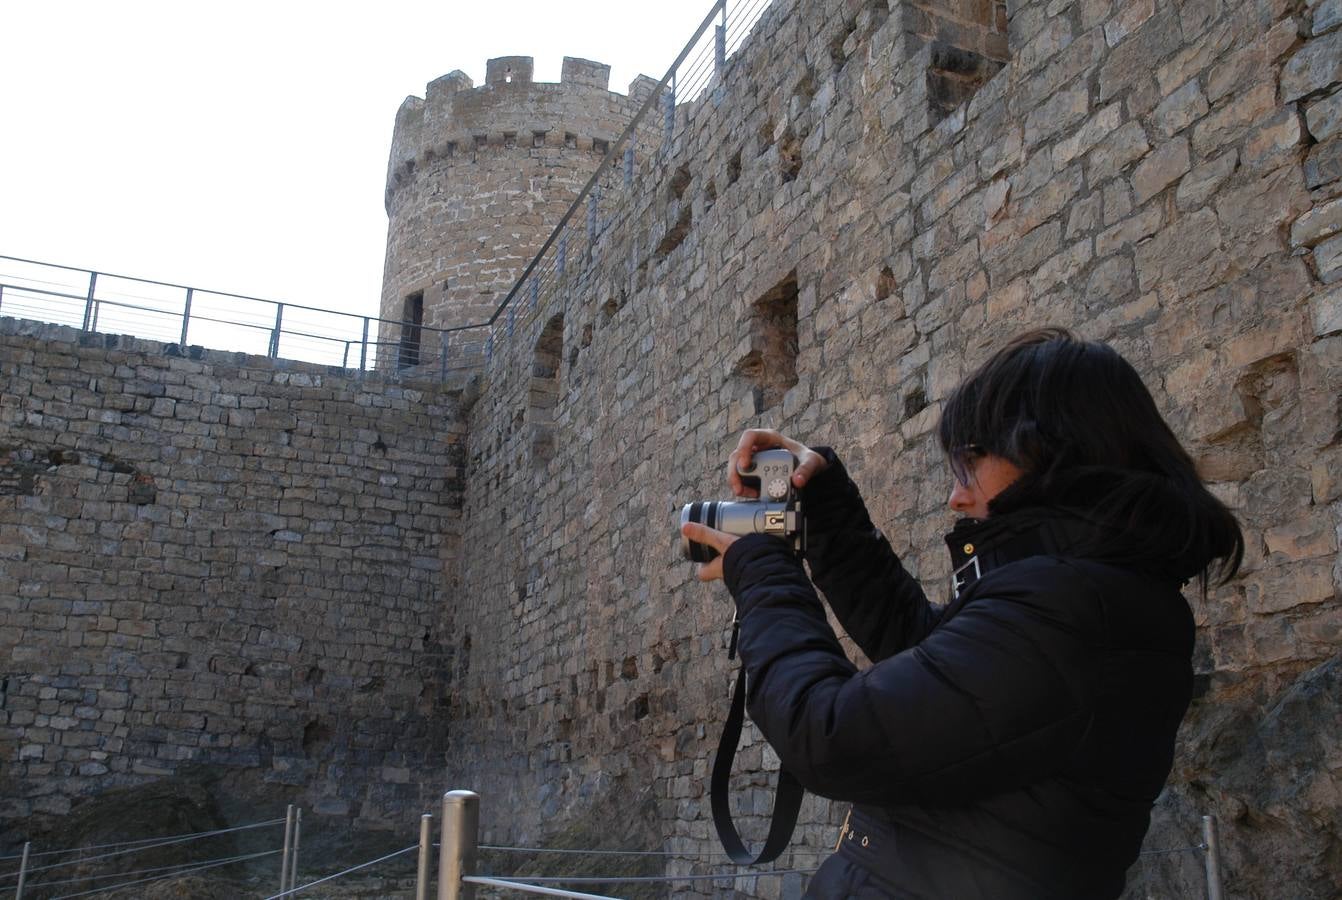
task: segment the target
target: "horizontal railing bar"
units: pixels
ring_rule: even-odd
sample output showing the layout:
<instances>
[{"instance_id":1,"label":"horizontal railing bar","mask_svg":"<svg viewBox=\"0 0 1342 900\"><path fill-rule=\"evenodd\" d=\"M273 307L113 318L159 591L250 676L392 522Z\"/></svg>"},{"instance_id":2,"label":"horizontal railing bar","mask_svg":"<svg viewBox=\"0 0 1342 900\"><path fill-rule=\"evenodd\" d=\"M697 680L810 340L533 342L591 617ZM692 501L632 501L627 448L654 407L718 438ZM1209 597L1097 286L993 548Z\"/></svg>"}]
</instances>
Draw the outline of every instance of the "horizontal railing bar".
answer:
<instances>
[{"instance_id":1,"label":"horizontal railing bar","mask_svg":"<svg viewBox=\"0 0 1342 900\"><path fill-rule=\"evenodd\" d=\"M87 273L96 272L103 276L184 290L191 289L200 294L246 300L274 305L283 305L287 308L312 310L360 319L365 318L358 314L307 306L299 304L273 300L228 292L193 287L186 285L100 271L9 256L0 254L0 258L24 263Z\"/></svg>"},{"instance_id":2,"label":"horizontal railing bar","mask_svg":"<svg viewBox=\"0 0 1342 900\"><path fill-rule=\"evenodd\" d=\"M571 898L578 900L620 900L609 896L569 891L520 882L511 881L507 879L473 876L464 876L461 880L468 883L511 889L529 893Z\"/></svg>"},{"instance_id":3,"label":"horizontal railing bar","mask_svg":"<svg viewBox=\"0 0 1342 900\"><path fill-rule=\"evenodd\" d=\"M803 869L773 870L752 872L667 876L501 876L505 878L514 877L539 884L555 883L592 884L598 883L619 884L652 883L667 883L683 881L735 880L776 875L799 874L809 874L815 872L818 868L805 868Z\"/></svg>"},{"instance_id":4,"label":"horizontal railing bar","mask_svg":"<svg viewBox=\"0 0 1342 900\"><path fill-rule=\"evenodd\" d=\"M361 320L366 318L373 323L417 327L426 332L434 334L485 327L486 323L443 328L406 320L383 319L349 313L292 305L285 303L286 311L291 308L327 314L352 317ZM0 282L0 287L8 291L12 289L23 294L36 294L74 300L84 303L87 299L85 295L78 295ZM95 297L94 302L106 306L143 311L164 315L180 317L180 313L138 306L117 300ZM272 331L273 325L262 325L253 323L212 318L192 313L191 321L203 320L223 324L237 325L241 327L257 327ZM259 301L278 305L282 305L277 301ZM201 292L196 294L198 304ZM284 334L293 333L286 330Z\"/></svg>"}]
</instances>

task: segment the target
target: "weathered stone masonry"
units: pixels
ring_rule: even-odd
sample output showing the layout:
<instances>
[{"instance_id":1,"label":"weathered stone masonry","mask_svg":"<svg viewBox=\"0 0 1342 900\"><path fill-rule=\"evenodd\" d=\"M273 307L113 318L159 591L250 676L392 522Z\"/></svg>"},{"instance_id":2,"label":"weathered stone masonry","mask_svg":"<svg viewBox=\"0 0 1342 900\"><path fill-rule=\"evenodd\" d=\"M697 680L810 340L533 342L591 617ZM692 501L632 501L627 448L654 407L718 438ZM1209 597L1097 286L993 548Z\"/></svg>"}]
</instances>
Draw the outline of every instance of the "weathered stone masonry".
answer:
<instances>
[{"instance_id":1,"label":"weathered stone masonry","mask_svg":"<svg viewBox=\"0 0 1342 900\"><path fill-rule=\"evenodd\" d=\"M92 794L206 765L245 797L268 784L319 813L392 821L425 800L420 775L440 765L451 653L441 625L452 585L442 577L444 548L458 528L462 430L456 397L437 385L410 386L353 378L319 367L195 349L188 357L162 345L0 319L0 821L11 839Z\"/></svg>"},{"instance_id":2,"label":"weathered stone masonry","mask_svg":"<svg viewBox=\"0 0 1342 900\"><path fill-rule=\"evenodd\" d=\"M1197 696L1147 845L1156 848L1195 844L1200 813L1219 815L1233 892L1253 896L1332 896L1339 885L1338 720L1339 561L1342 292L1338 292L1340 23L1336 2L1038 0L1007 5L1004 49L996 10L979 3L777 2L728 70L720 105L684 113L693 124L664 157L641 158L640 180L614 210L589 267L573 271L497 350L470 418L461 596L453 626L474 648L455 693L448 777L485 794L485 823L494 839L538 839L563 820L648 802L657 812L608 839L653 840L683 855L667 871L689 873L717 851L704 796L706 775L731 678L724 647L730 613L721 587L700 587L677 555L672 513L682 501L723 495L722 462L742 427L765 423L841 449L885 531L934 594L944 582L947 479L931 433L947 391L994 346L1026 327L1053 322L1112 343L1136 364L1215 489L1242 518L1250 550L1240 578L1191 601L1199 623ZM1131 873L1130 895L1190 895L1202 889L1196 856L1145 857ZM757 739L744 754L739 799L753 836L762 837L770 755ZM832 841L841 806L808 800L793 862L805 866ZM772 897L801 885L762 878L744 890ZM948 106L957 84L970 99ZM555 398L540 418L536 396ZM528 425L546 419L546 440Z\"/></svg>"},{"instance_id":3,"label":"weathered stone masonry","mask_svg":"<svg viewBox=\"0 0 1342 900\"><path fill-rule=\"evenodd\" d=\"M500 339L475 394L352 380L317 369L250 369L228 354L184 360L142 343L103 346L7 324L0 359L0 591L6 676L0 732L6 817L62 812L70 798L200 760L295 783L322 811L408 822L443 784L479 789L487 839L531 841L585 822L584 844L670 850L669 874L699 873L718 852L705 799L707 772L733 674L724 652L731 610L720 586L700 587L678 553L673 512L685 501L724 495L722 463L741 428L765 423L840 449L884 531L934 595L945 582L946 475L931 433L947 391L994 346L1025 327L1053 322L1111 342L1136 364L1215 489L1242 517L1250 552L1236 582L1190 598L1198 620L1198 692L1147 847L1189 847L1203 812L1220 817L1231 897L1335 897L1342 857L1338 762L1342 479L1342 9L1337 0L1032 0L1012 3L777 0L727 70L713 105L680 108L681 133L664 155L640 151L633 189L604 197L598 245ZM496 301L547 231L511 187L472 209L469 169L438 139L411 141L403 107L389 177L388 311L423 289L427 323L471 319L483 289ZM522 143L531 88L505 80L510 60L496 61L486 87L457 86L490 153L516 153L483 106L507 100ZM1195 854L1146 856L1131 872L1129 896L1197 896L1203 883ZM747 838L762 838L774 759L757 735L748 736L735 793ZM832 845L842 806L809 798L788 866L808 867ZM801 879L761 878L736 885L751 896L795 896ZM471 249L502 235L502 265ZM468 294L440 293L451 276Z\"/></svg>"}]
</instances>

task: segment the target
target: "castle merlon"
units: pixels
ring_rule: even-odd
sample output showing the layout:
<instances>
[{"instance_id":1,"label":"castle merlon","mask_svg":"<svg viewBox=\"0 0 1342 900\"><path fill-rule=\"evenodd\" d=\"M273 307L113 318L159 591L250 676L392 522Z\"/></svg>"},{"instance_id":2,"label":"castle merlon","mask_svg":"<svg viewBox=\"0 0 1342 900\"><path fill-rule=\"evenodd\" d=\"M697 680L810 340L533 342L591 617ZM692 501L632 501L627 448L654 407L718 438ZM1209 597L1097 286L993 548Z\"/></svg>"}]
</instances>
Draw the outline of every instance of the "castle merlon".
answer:
<instances>
[{"instance_id":1,"label":"castle merlon","mask_svg":"<svg viewBox=\"0 0 1342 900\"><path fill-rule=\"evenodd\" d=\"M563 57L560 82L535 82L532 56L505 56L487 60L485 83L478 86L463 72L457 69L428 83L424 98L409 96L403 101L397 113L386 181L388 196L414 172L415 166L437 158L467 156L491 148L561 148L601 152L617 137L630 117L656 88L658 81L640 74L630 83L627 95L609 90L610 65L576 57Z\"/></svg>"}]
</instances>

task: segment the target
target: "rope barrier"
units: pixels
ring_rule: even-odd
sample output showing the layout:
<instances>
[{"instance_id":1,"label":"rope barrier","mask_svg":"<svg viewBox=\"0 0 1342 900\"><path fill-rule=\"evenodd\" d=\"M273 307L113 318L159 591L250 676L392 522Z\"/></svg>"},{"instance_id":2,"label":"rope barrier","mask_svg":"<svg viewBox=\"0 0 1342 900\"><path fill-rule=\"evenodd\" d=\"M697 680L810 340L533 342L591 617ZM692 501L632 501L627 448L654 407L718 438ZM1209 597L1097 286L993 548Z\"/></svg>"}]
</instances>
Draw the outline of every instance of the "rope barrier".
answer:
<instances>
[{"instance_id":1,"label":"rope barrier","mask_svg":"<svg viewBox=\"0 0 1342 900\"><path fill-rule=\"evenodd\" d=\"M177 877L242 861L249 857L244 857L224 862L216 862L197 866L191 869L164 875L117 884L71 894L61 895L51 900L68 900L72 898L121 889L129 886L163 880L167 878ZM278 851L265 851L254 856L261 856L273 854Z\"/></svg>"},{"instance_id":2,"label":"rope barrier","mask_svg":"<svg viewBox=\"0 0 1342 900\"><path fill-rule=\"evenodd\" d=\"M279 898L292 896L304 890L351 873L377 864L412 851L417 851L419 847L418 843L379 858L350 868L334 874L290 889L267 897L266 900L275 900Z\"/></svg>"},{"instance_id":3,"label":"rope barrier","mask_svg":"<svg viewBox=\"0 0 1342 900\"><path fill-rule=\"evenodd\" d=\"M281 818L264 822L205 832L177 836L167 839L154 838L116 844L99 845L95 847L53 851L48 851L44 854L31 854L31 856L78 852L88 849L100 849L106 847L127 846L132 848L111 853L101 854L29 869L28 874L75 864L80 864L177 844L224 834L282 824L285 820ZM0 877L17 877L18 871ZM139 843L142 846L131 846ZM146 843L152 840L156 843Z\"/></svg>"}]
</instances>

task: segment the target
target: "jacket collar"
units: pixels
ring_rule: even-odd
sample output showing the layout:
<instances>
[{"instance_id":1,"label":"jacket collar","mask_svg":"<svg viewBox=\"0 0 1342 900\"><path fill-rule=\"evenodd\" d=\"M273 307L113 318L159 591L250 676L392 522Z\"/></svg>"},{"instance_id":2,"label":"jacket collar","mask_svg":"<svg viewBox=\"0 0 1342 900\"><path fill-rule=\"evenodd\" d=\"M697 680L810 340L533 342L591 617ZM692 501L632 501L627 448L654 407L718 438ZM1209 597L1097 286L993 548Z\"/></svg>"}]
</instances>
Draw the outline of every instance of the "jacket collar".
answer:
<instances>
[{"instance_id":1,"label":"jacket collar","mask_svg":"<svg viewBox=\"0 0 1342 900\"><path fill-rule=\"evenodd\" d=\"M958 598L962 592L985 574L1004 565L1033 556L1067 554L1095 539L1097 533L1094 527L1072 513L1056 508L1035 507L1017 510L985 519L964 518L959 520L945 538L952 560L951 588L953 596Z\"/></svg>"}]
</instances>

